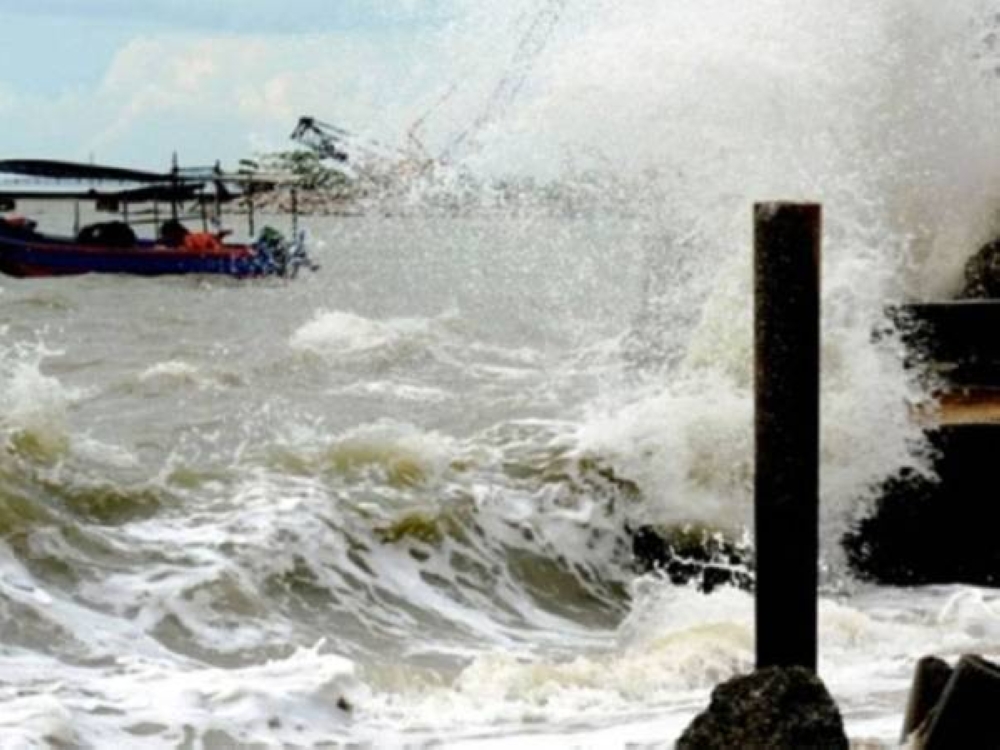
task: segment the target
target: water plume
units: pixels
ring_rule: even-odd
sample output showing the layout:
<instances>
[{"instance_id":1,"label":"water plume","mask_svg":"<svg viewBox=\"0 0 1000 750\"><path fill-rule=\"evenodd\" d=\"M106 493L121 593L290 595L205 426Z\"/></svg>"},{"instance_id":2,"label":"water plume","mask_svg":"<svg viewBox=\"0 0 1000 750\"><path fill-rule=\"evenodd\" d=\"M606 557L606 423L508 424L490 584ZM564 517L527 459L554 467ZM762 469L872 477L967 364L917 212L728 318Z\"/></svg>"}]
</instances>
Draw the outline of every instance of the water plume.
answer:
<instances>
[{"instance_id":1,"label":"water plume","mask_svg":"<svg viewBox=\"0 0 1000 750\"><path fill-rule=\"evenodd\" d=\"M613 175L613 185L632 180L634 203L651 220L645 299L630 340L652 356L655 383L623 397L635 407L596 419L581 435L586 446L614 454L627 475L643 478L654 518L728 524L747 520L750 470L751 327L750 206L759 199L815 200L824 204L824 493L827 521L841 527L879 479L903 465L922 466L920 433L909 418L908 406L927 398L904 369L892 337L876 342L871 332L882 325L885 305L905 300L941 298L957 291L964 261L994 229L1000 198L1000 137L995 128L999 89L995 70L995 21L976 0L949 4L894 2L871 4L854 0L822 5L773 0L748 5L730 0L630 4L626 7L597 0L583 5L588 21L576 37L562 39L539 67L535 84L491 146L506 161L553 173L560 167L548 156L571 153L575 164ZM715 435L701 471L690 460L705 432Z\"/></svg>"}]
</instances>

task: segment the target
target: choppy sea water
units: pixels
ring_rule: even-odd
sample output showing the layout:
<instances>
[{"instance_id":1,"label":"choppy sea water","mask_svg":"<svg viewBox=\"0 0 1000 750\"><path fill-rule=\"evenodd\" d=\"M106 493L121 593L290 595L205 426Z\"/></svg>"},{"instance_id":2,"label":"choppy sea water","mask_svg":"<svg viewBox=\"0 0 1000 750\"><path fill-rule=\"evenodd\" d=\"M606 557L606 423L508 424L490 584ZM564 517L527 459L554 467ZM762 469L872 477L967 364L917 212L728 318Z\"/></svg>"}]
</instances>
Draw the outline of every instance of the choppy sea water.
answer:
<instances>
[{"instance_id":1,"label":"choppy sea water","mask_svg":"<svg viewBox=\"0 0 1000 750\"><path fill-rule=\"evenodd\" d=\"M0 294L0 532L0 732L9 746L159 747L306 746L329 743L561 746L670 745L720 680L752 666L752 598L727 587L709 595L633 570L625 525L688 516L728 529L746 522L746 459L739 455L748 428L746 404L719 383L674 396L665 370L637 363L627 335L639 318L649 227L638 219L488 218L315 219L311 233L323 270L293 282L105 277L2 282ZM900 591L853 584L832 574L821 606L822 672L843 708L851 735L891 741L897 731L913 660L923 653L987 652L1000 646L1000 602L993 592L957 587Z\"/></svg>"},{"instance_id":2,"label":"choppy sea water","mask_svg":"<svg viewBox=\"0 0 1000 750\"><path fill-rule=\"evenodd\" d=\"M290 282L90 277L25 281L0 278L0 737L14 747L187 747L367 745L669 747L718 682L753 666L752 598L730 587L707 594L634 570L625 528L643 523L704 525L739 538L751 516L750 207L754 199L805 198L824 202L823 591L820 609L820 672L842 708L852 738L895 742L913 664L923 654L1000 653L1000 597L993 591L960 586L890 589L856 582L844 567L837 539L870 504L874 485L903 466L924 467L923 444L909 408L926 397L890 336L873 337L888 301L942 298L958 286L963 260L997 228L999 197L996 10L989 2L840 2L805 6L785 0L622 4L592 0L575 4L539 59L519 100L484 134L476 168L552 169L540 158L571 159L610 200L575 211L502 211L463 217L421 212L305 220L321 271Z\"/></svg>"}]
</instances>

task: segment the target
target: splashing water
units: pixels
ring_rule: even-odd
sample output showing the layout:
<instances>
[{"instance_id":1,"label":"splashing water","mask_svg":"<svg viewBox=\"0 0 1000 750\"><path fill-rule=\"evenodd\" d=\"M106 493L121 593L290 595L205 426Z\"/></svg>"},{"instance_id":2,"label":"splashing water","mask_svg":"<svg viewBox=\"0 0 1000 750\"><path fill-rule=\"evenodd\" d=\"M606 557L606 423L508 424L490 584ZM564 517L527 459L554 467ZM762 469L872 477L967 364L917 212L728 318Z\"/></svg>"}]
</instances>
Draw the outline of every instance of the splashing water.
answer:
<instances>
[{"instance_id":1,"label":"splashing water","mask_svg":"<svg viewBox=\"0 0 1000 750\"><path fill-rule=\"evenodd\" d=\"M577 158L636 178L659 235L648 240L646 301L633 336L641 352L671 366L656 384L625 397L632 405L585 427L583 442L599 451L613 450L657 502L654 518L745 524L748 493L751 274L748 235L752 202L776 198L824 203L824 505L829 522L852 515L859 498L890 468L920 461L918 435L907 416L907 406L922 399L899 364L898 351L871 342L886 305L904 299L935 299L955 291L964 260L1000 226L1000 146L996 132L998 84L990 56L995 24L985 3L932 4L843 2L806 7L778 0L748 6L739 2L590 4L590 24L551 55L532 100L523 102L509 131L497 135L496 150L506 158L523 145L538 157L571 146Z\"/></svg>"}]
</instances>

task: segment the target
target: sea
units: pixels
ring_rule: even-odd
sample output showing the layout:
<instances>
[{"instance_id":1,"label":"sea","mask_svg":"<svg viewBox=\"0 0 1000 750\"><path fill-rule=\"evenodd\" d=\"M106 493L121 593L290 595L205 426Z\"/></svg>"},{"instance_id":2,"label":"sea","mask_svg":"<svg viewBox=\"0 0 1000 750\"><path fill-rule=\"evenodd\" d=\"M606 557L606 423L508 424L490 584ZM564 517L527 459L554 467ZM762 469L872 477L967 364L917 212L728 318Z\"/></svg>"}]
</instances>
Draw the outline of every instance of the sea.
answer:
<instances>
[{"instance_id":1,"label":"sea","mask_svg":"<svg viewBox=\"0 0 1000 750\"><path fill-rule=\"evenodd\" d=\"M484 130L466 165L487 175L516 168L576 190L469 206L413 197L351 215L301 217L318 271L290 280L91 276L27 280L0 277L0 746L7 748L270 748L275 747L670 748L719 682L754 668L753 597L735 585L704 591L636 567L629 531L643 525L700 529L752 545L752 204L762 199L815 200L824 204L820 669L857 747L895 747L915 662L923 655L1000 654L1000 592L961 584L896 589L860 580L845 563L840 537L873 508L879 483L904 468L930 472L925 438L911 414L931 397L883 316L886 304L954 295L968 255L1000 229L1000 5L980 0L758 0L581 1L569 4L517 97ZM43 229L71 224L69 211L37 213ZM288 216L263 217L285 232Z\"/></svg>"}]
</instances>

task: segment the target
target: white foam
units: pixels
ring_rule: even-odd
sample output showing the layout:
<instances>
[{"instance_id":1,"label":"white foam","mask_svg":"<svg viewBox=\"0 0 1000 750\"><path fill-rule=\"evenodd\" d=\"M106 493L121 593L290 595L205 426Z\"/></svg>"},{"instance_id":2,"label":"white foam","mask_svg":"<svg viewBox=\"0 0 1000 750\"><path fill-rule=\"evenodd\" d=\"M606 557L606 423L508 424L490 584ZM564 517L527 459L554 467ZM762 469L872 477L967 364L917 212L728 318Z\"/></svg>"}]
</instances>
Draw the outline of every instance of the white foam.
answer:
<instances>
[{"instance_id":1,"label":"white foam","mask_svg":"<svg viewBox=\"0 0 1000 750\"><path fill-rule=\"evenodd\" d=\"M423 385L388 381L367 380L336 389L334 392L340 395L362 395L372 397L383 397L387 396L402 401L425 403L439 403L449 400L451 397L447 391L443 389Z\"/></svg>"},{"instance_id":2,"label":"white foam","mask_svg":"<svg viewBox=\"0 0 1000 750\"><path fill-rule=\"evenodd\" d=\"M5 746L19 750L34 748L42 749L55 745L72 746L81 744L81 736L76 732L72 710L62 701L53 695L44 694L19 697L7 696L3 698L4 710L0 714L0 731L4 739Z\"/></svg>"},{"instance_id":3,"label":"white foam","mask_svg":"<svg viewBox=\"0 0 1000 750\"><path fill-rule=\"evenodd\" d=\"M289 342L293 349L330 357L359 357L383 354L390 356L400 347L409 344L419 345L419 341L427 338L429 331L428 321L420 319L403 319L377 320L343 311L320 311L308 322L295 331Z\"/></svg>"},{"instance_id":4,"label":"white foam","mask_svg":"<svg viewBox=\"0 0 1000 750\"><path fill-rule=\"evenodd\" d=\"M179 744L187 735L198 742L250 744L257 743L321 743L345 738L354 711L364 710L369 692L355 676L353 662L325 650L322 641L311 648L297 648L286 657L243 668L223 669L185 665L134 656L121 657L113 667L101 669L66 666L59 681L28 680L28 675L40 665L22 658L6 660L11 673L17 675L29 695L4 701L5 709L0 724L7 742L17 739L22 747L48 747L52 742L76 745L84 739L104 745L131 746L144 742Z\"/></svg>"},{"instance_id":5,"label":"white foam","mask_svg":"<svg viewBox=\"0 0 1000 750\"><path fill-rule=\"evenodd\" d=\"M180 384L198 384L199 368L191 363L178 360L171 360L164 362L160 362L147 368L140 373L139 377L140 381L152 381L157 380L174 381Z\"/></svg>"},{"instance_id":6,"label":"white foam","mask_svg":"<svg viewBox=\"0 0 1000 750\"><path fill-rule=\"evenodd\" d=\"M68 413L71 407L82 395L81 391L66 386L57 378L42 372L44 360L59 353L47 349L43 344L16 344L0 349L0 428L10 434L30 435L44 453L53 454L63 451L69 441Z\"/></svg>"}]
</instances>

